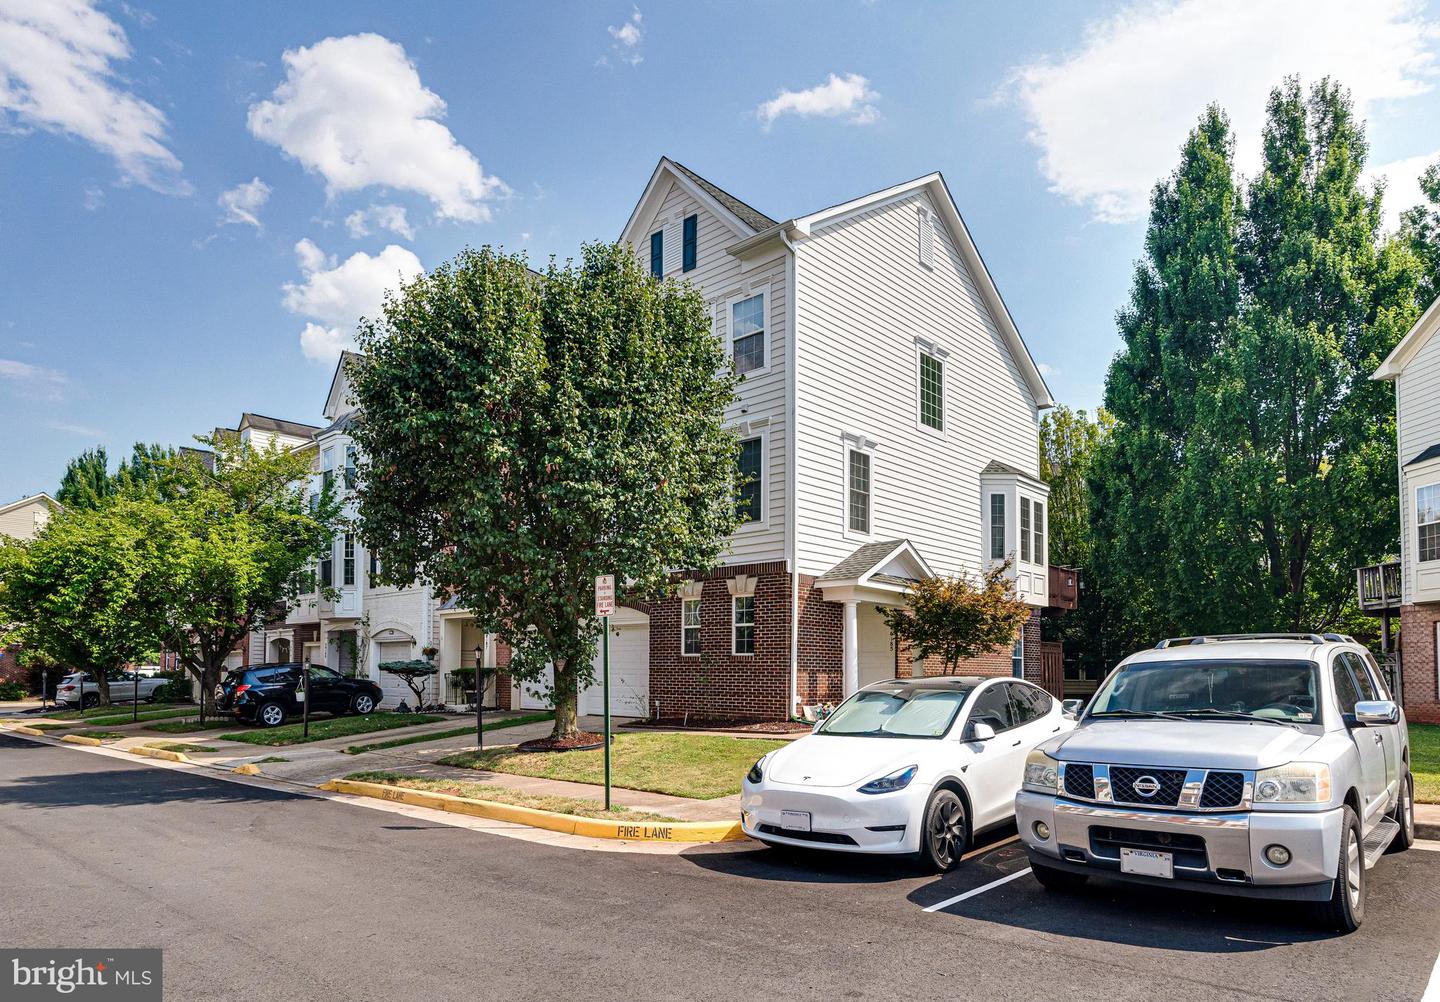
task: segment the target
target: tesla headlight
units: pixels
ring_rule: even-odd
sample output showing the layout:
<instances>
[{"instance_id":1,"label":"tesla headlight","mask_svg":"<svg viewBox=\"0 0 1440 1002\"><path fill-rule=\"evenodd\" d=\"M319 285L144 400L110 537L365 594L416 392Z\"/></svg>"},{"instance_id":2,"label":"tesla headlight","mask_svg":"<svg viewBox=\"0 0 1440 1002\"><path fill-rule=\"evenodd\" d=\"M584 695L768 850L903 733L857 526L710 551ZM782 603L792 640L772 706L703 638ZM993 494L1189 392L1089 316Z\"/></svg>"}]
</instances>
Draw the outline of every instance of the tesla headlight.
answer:
<instances>
[{"instance_id":1,"label":"tesla headlight","mask_svg":"<svg viewBox=\"0 0 1440 1002\"><path fill-rule=\"evenodd\" d=\"M1058 793L1059 781L1059 762L1038 749L1030 751L1026 761L1023 779L1023 787L1027 790L1044 793L1054 794Z\"/></svg>"},{"instance_id":2,"label":"tesla headlight","mask_svg":"<svg viewBox=\"0 0 1440 1002\"><path fill-rule=\"evenodd\" d=\"M918 772L918 766L910 765L877 779L871 781L858 788L858 792L866 794L880 794L898 791L908 786Z\"/></svg>"},{"instance_id":3,"label":"tesla headlight","mask_svg":"<svg viewBox=\"0 0 1440 1002\"><path fill-rule=\"evenodd\" d=\"M763 764L768 754L757 761L750 769L746 776L746 781L751 784L757 784L761 782L763 778Z\"/></svg>"},{"instance_id":4,"label":"tesla headlight","mask_svg":"<svg viewBox=\"0 0 1440 1002\"><path fill-rule=\"evenodd\" d=\"M1296 762L1269 769L1261 770L1256 773L1253 797L1254 803L1324 803L1330 801L1332 794L1330 766L1324 764Z\"/></svg>"}]
</instances>

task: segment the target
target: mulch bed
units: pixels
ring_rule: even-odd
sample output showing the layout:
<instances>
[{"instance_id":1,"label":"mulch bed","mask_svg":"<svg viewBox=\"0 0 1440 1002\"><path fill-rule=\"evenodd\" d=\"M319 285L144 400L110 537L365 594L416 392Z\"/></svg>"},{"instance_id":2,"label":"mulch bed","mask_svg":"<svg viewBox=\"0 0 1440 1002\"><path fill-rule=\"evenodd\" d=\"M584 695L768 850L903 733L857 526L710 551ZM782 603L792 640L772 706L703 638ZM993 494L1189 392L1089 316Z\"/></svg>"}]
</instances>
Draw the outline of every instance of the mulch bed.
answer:
<instances>
[{"instance_id":1,"label":"mulch bed","mask_svg":"<svg viewBox=\"0 0 1440 1002\"><path fill-rule=\"evenodd\" d=\"M704 719L692 717L687 720L683 718L664 718L624 724L628 728L644 728L670 730L688 730L721 731L756 734L783 734L804 733L813 730L811 725L793 721L766 721L758 722L719 718Z\"/></svg>"},{"instance_id":2,"label":"mulch bed","mask_svg":"<svg viewBox=\"0 0 1440 1002\"><path fill-rule=\"evenodd\" d=\"M604 734L587 732L580 732L568 738L557 740L548 737L524 742L516 746L516 751L521 753L544 752L580 751L604 748Z\"/></svg>"}]
</instances>

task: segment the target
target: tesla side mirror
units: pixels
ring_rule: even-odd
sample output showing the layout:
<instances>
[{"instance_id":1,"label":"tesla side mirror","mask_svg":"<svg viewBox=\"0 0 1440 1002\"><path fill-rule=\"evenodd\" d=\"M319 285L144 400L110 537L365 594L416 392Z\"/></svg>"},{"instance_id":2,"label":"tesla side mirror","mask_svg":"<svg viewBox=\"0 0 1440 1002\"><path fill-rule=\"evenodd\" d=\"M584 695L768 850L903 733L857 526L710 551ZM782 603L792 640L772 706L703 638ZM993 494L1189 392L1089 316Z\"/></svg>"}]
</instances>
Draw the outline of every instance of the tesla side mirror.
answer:
<instances>
[{"instance_id":1,"label":"tesla side mirror","mask_svg":"<svg viewBox=\"0 0 1440 1002\"><path fill-rule=\"evenodd\" d=\"M1399 709L1395 702L1388 700L1358 701L1355 706L1354 716L1357 724L1361 726L1368 726L1394 724L1399 721Z\"/></svg>"},{"instance_id":2,"label":"tesla side mirror","mask_svg":"<svg viewBox=\"0 0 1440 1002\"><path fill-rule=\"evenodd\" d=\"M982 721L971 722L967 729L967 740L973 741L984 742L993 739L996 735L995 729L989 724Z\"/></svg>"},{"instance_id":3,"label":"tesla side mirror","mask_svg":"<svg viewBox=\"0 0 1440 1002\"><path fill-rule=\"evenodd\" d=\"M1084 701L1076 697L1071 699L1066 699L1062 701L1062 712L1071 719L1077 719L1083 709Z\"/></svg>"}]
</instances>

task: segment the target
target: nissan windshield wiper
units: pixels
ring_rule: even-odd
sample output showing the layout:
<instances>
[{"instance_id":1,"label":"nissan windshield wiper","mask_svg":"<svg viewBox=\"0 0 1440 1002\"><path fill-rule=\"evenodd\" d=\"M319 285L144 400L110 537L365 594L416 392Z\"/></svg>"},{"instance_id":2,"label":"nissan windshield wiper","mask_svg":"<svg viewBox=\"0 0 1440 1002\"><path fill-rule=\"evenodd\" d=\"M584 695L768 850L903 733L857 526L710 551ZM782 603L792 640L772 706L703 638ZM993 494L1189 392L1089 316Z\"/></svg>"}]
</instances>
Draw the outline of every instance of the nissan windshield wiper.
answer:
<instances>
[{"instance_id":1,"label":"nissan windshield wiper","mask_svg":"<svg viewBox=\"0 0 1440 1002\"><path fill-rule=\"evenodd\" d=\"M1223 719L1265 722L1281 726L1298 728L1298 724L1294 722L1242 711L1230 711L1211 708L1177 711L1174 715L1195 718L1203 715Z\"/></svg>"},{"instance_id":2,"label":"nissan windshield wiper","mask_svg":"<svg viewBox=\"0 0 1440 1002\"><path fill-rule=\"evenodd\" d=\"M1160 711L1154 711L1127 709L1119 709L1115 710L1093 712L1086 715L1093 718L1110 717L1126 717L1152 719L1165 719L1182 720L1189 719L1175 713Z\"/></svg>"}]
</instances>

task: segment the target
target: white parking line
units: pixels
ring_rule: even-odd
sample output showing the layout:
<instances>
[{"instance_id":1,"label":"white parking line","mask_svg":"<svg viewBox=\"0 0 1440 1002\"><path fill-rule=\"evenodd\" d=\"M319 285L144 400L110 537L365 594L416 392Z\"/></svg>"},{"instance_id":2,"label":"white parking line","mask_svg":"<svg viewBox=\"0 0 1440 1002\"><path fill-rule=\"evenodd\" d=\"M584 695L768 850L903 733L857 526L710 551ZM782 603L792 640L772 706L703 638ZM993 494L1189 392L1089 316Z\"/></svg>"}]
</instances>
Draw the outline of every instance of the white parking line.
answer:
<instances>
[{"instance_id":1,"label":"white parking line","mask_svg":"<svg viewBox=\"0 0 1440 1002\"><path fill-rule=\"evenodd\" d=\"M998 879L987 884L924 908L923 911L928 913L942 910L960 902L979 895L1026 875L1032 872L1030 866L1026 868Z\"/></svg>"},{"instance_id":2,"label":"white parking line","mask_svg":"<svg viewBox=\"0 0 1440 1002\"><path fill-rule=\"evenodd\" d=\"M1414 848L1430 851L1440 851L1440 841L1432 840L1416 839L1412 844Z\"/></svg>"},{"instance_id":3,"label":"white parking line","mask_svg":"<svg viewBox=\"0 0 1440 1002\"><path fill-rule=\"evenodd\" d=\"M1422 1002L1440 1002L1440 957L1437 957L1436 963L1433 969L1425 992L1422 998Z\"/></svg>"}]
</instances>

